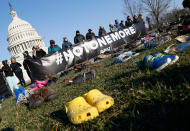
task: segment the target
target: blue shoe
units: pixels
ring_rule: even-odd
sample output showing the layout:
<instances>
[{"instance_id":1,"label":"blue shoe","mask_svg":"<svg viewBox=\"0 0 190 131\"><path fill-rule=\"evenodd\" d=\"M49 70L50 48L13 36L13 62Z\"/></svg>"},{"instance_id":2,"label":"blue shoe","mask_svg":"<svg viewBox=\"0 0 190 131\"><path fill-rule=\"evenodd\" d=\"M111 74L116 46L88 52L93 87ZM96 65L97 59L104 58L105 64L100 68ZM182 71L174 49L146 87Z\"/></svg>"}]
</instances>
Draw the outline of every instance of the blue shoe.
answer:
<instances>
[{"instance_id":1,"label":"blue shoe","mask_svg":"<svg viewBox=\"0 0 190 131\"><path fill-rule=\"evenodd\" d=\"M157 57L153 57L152 55L148 55L147 57L146 55L143 61L144 67L149 69L154 70L158 72L160 71L170 64L171 60L170 58L165 57L161 58Z\"/></svg>"},{"instance_id":2,"label":"blue shoe","mask_svg":"<svg viewBox=\"0 0 190 131\"><path fill-rule=\"evenodd\" d=\"M159 52L153 55L154 57L165 58L170 58L171 60L171 61L170 65L176 63L178 61L179 57L180 56L174 55L165 55Z\"/></svg>"}]
</instances>

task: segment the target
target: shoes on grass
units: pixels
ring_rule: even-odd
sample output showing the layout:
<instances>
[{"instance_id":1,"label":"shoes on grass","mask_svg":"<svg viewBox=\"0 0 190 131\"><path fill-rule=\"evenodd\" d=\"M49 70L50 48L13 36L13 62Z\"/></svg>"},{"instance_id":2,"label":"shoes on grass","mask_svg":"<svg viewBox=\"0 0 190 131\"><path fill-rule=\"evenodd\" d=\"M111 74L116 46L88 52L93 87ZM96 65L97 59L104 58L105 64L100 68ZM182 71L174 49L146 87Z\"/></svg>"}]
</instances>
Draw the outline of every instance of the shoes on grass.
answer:
<instances>
[{"instance_id":1,"label":"shoes on grass","mask_svg":"<svg viewBox=\"0 0 190 131\"><path fill-rule=\"evenodd\" d=\"M114 99L112 97L105 95L98 90L96 89L90 91L84 95L85 99L90 105L95 106L98 110L99 113L104 111L112 106L113 106L114 102Z\"/></svg>"},{"instance_id":2,"label":"shoes on grass","mask_svg":"<svg viewBox=\"0 0 190 131\"><path fill-rule=\"evenodd\" d=\"M175 55L165 55L159 52L153 55L154 57L163 58L170 58L171 59L171 63L169 64L173 64L177 62L179 58L179 56Z\"/></svg>"},{"instance_id":3,"label":"shoes on grass","mask_svg":"<svg viewBox=\"0 0 190 131\"><path fill-rule=\"evenodd\" d=\"M153 57L152 55L149 55L145 56L145 57L142 64L143 64L144 68L147 69L153 70L158 72L165 68L166 67L171 63L171 58L165 57L159 58L161 57Z\"/></svg>"},{"instance_id":4,"label":"shoes on grass","mask_svg":"<svg viewBox=\"0 0 190 131\"><path fill-rule=\"evenodd\" d=\"M66 113L68 117L73 124L80 124L87 121L91 120L100 115L99 114L99 113L104 111L114 105L114 100L112 97L105 95L98 90L96 89L94 89L85 94L84 97L78 97L73 100L72 101L67 103L65 107Z\"/></svg>"},{"instance_id":5,"label":"shoes on grass","mask_svg":"<svg viewBox=\"0 0 190 131\"><path fill-rule=\"evenodd\" d=\"M86 102L84 98L82 97L78 97L76 98L71 101L67 103L65 107L66 113L70 121L74 124L79 124L89 120L91 120L98 116L99 116L99 114L97 108L92 106Z\"/></svg>"}]
</instances>

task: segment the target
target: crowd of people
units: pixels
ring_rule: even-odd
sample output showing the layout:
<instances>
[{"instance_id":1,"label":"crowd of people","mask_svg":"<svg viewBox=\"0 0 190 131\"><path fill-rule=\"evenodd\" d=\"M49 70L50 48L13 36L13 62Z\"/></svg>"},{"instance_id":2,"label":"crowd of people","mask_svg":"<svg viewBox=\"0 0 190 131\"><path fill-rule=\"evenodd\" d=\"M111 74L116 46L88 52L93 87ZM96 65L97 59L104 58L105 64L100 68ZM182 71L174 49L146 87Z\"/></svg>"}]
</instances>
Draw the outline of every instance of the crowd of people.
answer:
<instances>
[{"instance_id":1,"label":"crowd of people","mask_svg":"<svg viewBox=\"0 0 190 131\"><path fill-rule=\"evenodd\" d=\"M144 21L142 17L142 14L137 15L139 16L134 15L133 17L133 21L130 17L129 15L126 20L127 21L122 20L121 19L120 24L118 20L115 20L115 24L110 23L109 26L110 32L114 32L125 28L128 27L133 26L131 25L141 22L145 23L144 22ZM86 41L84 40L89 41L97 37L101 37L107 35L107 32L102 25L101 27L100 25L99 29L98 36L96 36L92 29L88 29L88 31L84 37L83 33L82 35L78 29L76 32L76 34L74 38L74 44L76 44ZM61 48L57 45L56 45L54 40L50 40L50 47L48 49L48 54L54 53L55 52L61 50ZM63 38L62 49L67 49L67 48L72 46L73 44L69 41L68 41L67 37L65 37Z\"/></svg>"},{"instance_id":2,"label":"crowd of people","mask_svg":"<svg viewBox=\"0 0 190 131\"><path fill-rule=\"evenodd\" d=\"M17 62L15 57L13 57L11 58L11 62L10 64L8 60L5 60L1 63L3 63L3 67L0 70L2 72L4 72L6 79L10 88L13 93L14 89L18 89L18 86L15 78L14 75L19 79L19 84L25 87L26 83L23 76L23 72L21 68L22 65L21 64ZM28 75L31 80L31 83L35 82L31 74L31 66L28 61L28 59L39 59L43 57L47 54L43 49L41 49L39 45L34 45L32 49L33 50L32 55L33 56L30 56L28 51L25 51L23 54L24 57L23 66L26 71ZM137 23L142 22L144 23L144 21L141 14L139 14L138 17L135 14L133 17L133 21L130 17L129 15L126 20L127 21L121 20L120 22L117 20L115 20L115 24L110 23L109 26L110 32L115 32L124 28L132 26L132 25ZM107 32L102 25L99 28L98 36L96 36L92 29L89 29L85 36L81 34L79 30L76 31L76 34L74 38L74 44L78 44L83 42L86 41L90 41L95 38L97 37L101 37L107 35ZM66 49L70 47L72 47L73 44L66 38L68 37L64 37L63 40L62 47L56 44L54 40L50 40L50 45L48 48L48 54L49 54L51 54L62 49Z\"/></svg>"}]
</instances>

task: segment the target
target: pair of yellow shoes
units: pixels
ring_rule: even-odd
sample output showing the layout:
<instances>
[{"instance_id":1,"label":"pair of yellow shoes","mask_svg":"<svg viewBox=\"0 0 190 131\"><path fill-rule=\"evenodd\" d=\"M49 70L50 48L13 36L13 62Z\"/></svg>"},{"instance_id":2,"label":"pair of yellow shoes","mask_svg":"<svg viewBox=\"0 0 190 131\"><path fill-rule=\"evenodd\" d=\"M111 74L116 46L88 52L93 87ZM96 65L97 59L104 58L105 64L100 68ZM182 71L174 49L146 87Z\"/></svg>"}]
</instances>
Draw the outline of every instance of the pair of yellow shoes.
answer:
<instances>
[{"instance_id":1,"label":"pair of yellow shoes","mask_svg":"<svg viewBox=\"0 0 190 131\"><path fill-rule=\"evenodd\" d=\"M65 107L66 109L66 113L68 117L73 124L79 124L89 120L93 119L98 116L99 116L99 113L104 111L109 108L114 104L114 100L112 97L105 95L98 90L97 89L93 89L84 95L84 97L78 97L67 103Z\"/></svg>"}]
</instances>

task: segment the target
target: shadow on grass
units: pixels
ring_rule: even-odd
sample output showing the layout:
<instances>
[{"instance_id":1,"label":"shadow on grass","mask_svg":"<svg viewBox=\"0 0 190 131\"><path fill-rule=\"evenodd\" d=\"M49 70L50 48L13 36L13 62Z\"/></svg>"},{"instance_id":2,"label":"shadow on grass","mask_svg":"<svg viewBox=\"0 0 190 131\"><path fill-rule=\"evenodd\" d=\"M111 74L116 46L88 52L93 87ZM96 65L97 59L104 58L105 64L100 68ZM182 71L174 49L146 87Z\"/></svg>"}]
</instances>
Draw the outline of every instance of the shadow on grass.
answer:
<instances>
[{"instance_id":1,"label":"shadow on grass","mask_svg":"<svg viewBox=\"0 0 190 131\"><path fill-rule=\"evenodd\" d=\"M127 130L148 131L163 131L167 130L178 131L188 131L190 128L189 124L190 120L190 111L189 113L190 107L190 100L187 100L182 103L173 104L175 103L164 103L166 104L159 103L152 105L147 105L149 104L131 106L126 109L116 117L112 117L108 122L106 125L107 127L108 125L111 130Z\"/></svg>"},{"instance_id":2,"label":"shadow on grass","mask_svg":"<svg viewBox=\"0 0 190 131\"><path fill-rule=\"evenodd\" d=\"M177 67L175 64L174 66L167 68L161 72L150 73L152 74L150 75L146 75L146 74L141 77L129 78L131 77L133 73L137 72L140 69L135 70L135 69L128 72L123 73L118 75L116 75L110 79L106 80L108 84L113 85L117 83L126 84L126 82L129 86L131 89L131 87L136 88L146 87L147 88L152 89L159 85L167 87L172 87L172 88L186 84L190 84L190 76L189 78L190 71L190 67L189 65ZM126 78L126 81L120 82L121 78Z\"/></svg>"},{"instance_id":3,"label":"shadow on grass","mask_svg":"<svg viewBox=\"0 0 190 131\"><path fill-rule=\"evenodd\" d=\"M12 128L5 128L0 131L16 131Z\"/></svg>"},{"instance_id":4,"label":"shadow on grass","mask_svg":"<svg viewBox=\"0 0 190 131\"><path fill-rule=\"evenodd\" d=\"M130 83L132 83L136 85L135 87L142 87L142 86L146 87L151 88L151 89L156 87L158 83L159 84L162 86L162 85L168 88L169 87L174 88L178 86L182 86L184 84L190 84L190 76L189 78L190 71L190 67L189 65L187 66L188 65L179 67L173 66L169 68L167 68L161 72L156 72L148 76L144 76L135 80L130 80Z\"/></svg>"},{"instance_id":5,"label":"shadow on grass","mask_svg":"<svg viewBox=\"0 0 190 131\"><path fill-rule=\"evenodd\" d=\"M70 124L69 120L66 113L64 112L66 111L61 110L57 110L59 111L52 112L50 115L51 118L62 123L66 124Z\"/></svg>"},{"instance_id":6,"label":"shadow on grass","mask_svg":"<svg viewBox=\"0 0 190 131\"><path fill-rule=\"evenodd\" d=\"M178 131L182 130L185 131L190 129L189 123L190 121L190 90L189 91L190 79L189 75L190 73L190 66L188 65L178 67L174 65L160 72L151 73L151 75L144 75L141 77L127 80L128 76L135 72L135 70L129 72L114 76L111 80L107 80L113 84L119 83L123 85L127 83L129 88L121 88L123 93L131 88L136 89L144 89L142 88L149 89L154 90L153 92L152 94L145 94L149 97L148 95L154 95L155 97L151 97L151 99L147 101L142 97L140 101L136 103L136 99L140 96L134 98L134 103L131 103L128 108L123 109L121 113L117 117L113 117L107 122L106 126L113 130L123 130L154 131L174 130ZM156 96L158 92L154 92L155 91L159 91L164 92L160 96ZM122 78L127 78L123 83L119 80ZM173 90L172 95L174 96L168 96L168 93L171 93L170 90ZM158 90L155 90L154 89L158 88ZM166 87L166 89L163 88ZM117 88L119 87L114 87Z\"/></svg>"}]
</instances>

